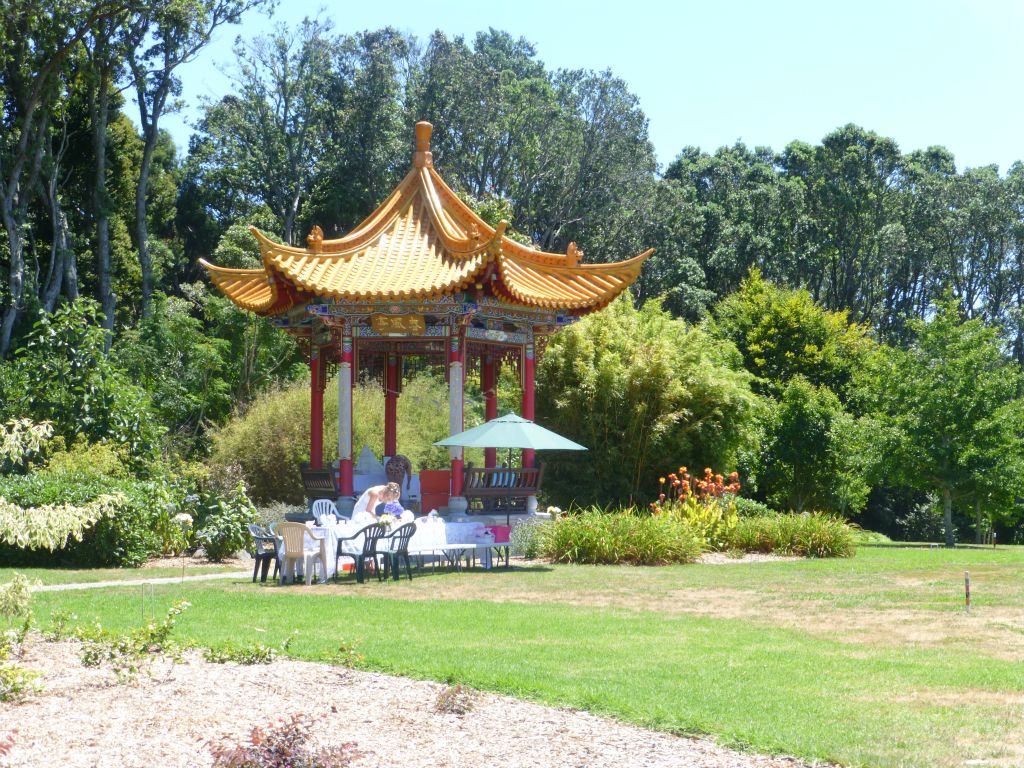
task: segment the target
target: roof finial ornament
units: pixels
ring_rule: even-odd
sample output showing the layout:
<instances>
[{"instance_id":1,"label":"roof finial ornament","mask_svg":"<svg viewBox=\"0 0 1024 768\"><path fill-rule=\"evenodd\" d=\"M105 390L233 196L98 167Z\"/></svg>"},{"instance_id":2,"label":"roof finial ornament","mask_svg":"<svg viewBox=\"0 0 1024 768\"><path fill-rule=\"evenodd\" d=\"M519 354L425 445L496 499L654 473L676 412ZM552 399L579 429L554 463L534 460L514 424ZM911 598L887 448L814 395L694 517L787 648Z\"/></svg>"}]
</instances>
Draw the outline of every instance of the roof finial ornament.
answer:
<instances>
[{"instance_id":1,"label":"roof finial ornament","mask_svg":"<svg viewBox=\"0 0 1024 768\"><path fill-rule=\"evenodd\" d=\"M577 266L583 259L584 255L584 251L578 248L574 241L569 243L566 254L566 265L572 267Z\"/></svg>"},{"instance_id":2,"label":"roof finial ornament","mask_svg":"<svg viewBox=\"0 0 1024 768\"><path fill-rule=\"evenodd\" d=\"M430 143L432 132L432 123L425 121L420 121L415 124L416 148L413 159L413 165L419 168L432 166L432 154L430 150Z\"/></svg>"},{"instance_id":3,"label":"roof finial ornament","mask_svg":"<svg viewBox=\"0 0 1024 768\"><path fill-rule=\"evenodd\" d=\"M320 253L322 250L322 246L324 238L322 228L315 224L310 231L306 239L309 247L314 253Z\"/></svg>"}]
</instances>

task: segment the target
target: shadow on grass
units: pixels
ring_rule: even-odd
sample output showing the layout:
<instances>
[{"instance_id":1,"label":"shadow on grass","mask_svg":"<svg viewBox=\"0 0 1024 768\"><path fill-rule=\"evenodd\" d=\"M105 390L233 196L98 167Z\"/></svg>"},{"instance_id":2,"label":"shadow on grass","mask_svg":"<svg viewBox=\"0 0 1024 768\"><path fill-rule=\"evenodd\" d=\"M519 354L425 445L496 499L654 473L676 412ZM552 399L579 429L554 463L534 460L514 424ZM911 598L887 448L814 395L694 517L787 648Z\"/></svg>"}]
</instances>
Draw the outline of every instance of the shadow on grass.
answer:
<instances>
[{"instance_id":1,"label":"shadow on grass","mask_svg":"<svg viewBox=\"0 0 1024 768\"><path fill-rule=\"evenodd\" d=\"M950 549L992 551L999 548L989 545L966 543L960 543L956 544L952 547L948 547L942 543L916 542L875 542L873 543L857 543L858 548L901 549L939 549L943 550Z\"/></svg>"},{"instance_id":2,"label":"shadow on grass","mask_svg":"<svg viewBox=\"0 0 1024 768\"><path fill-rule=\"evenodd\" d=\"M524 573L546 573L554 570L549 564L532 562L528 564L512 564L508 567L498 565L489 569L478 567L456 570L450 567L414 567L412 580L429 579L433 580L453 576L460 576L464 575L482 578L498 578ZM366 573L364 584L357 582L354 575L349 571L329 580L324 585L314 581L311 587L324 586L367 588L370 584L403 583L410 581L406 572L402 570L400 579L396 580L389 577L379 579L374 573ZM268 578L266 582L252 582L248 580L231 581L232 586L250 584L254 586L287 588L292 587L305 587L302 576L297 576L294 583L281 584L276 580Z\"/></svg>"}]
</instances>

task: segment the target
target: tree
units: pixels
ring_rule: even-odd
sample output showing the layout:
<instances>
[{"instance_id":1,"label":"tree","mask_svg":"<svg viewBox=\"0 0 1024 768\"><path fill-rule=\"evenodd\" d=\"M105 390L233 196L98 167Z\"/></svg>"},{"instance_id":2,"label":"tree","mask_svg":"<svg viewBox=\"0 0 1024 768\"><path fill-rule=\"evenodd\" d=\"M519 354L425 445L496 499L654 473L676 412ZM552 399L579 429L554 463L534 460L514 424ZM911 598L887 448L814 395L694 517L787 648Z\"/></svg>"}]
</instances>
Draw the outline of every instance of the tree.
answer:
<instances>
[{"instance_id":1,"label":"tree","mask_svg":"<svg viewBox=\"0 0 1024 768\"><path fill-rule=\"evenodd\" d=\"M125 332L115 348L116 361L123 369L132 371L135 381L151 393L155 412L167 427L181 454L203 453L208 425L222 423L236 405L231 397L229 375L230 364L228 356L230 344L227 340L206 334L202 321L193 315L194 305L185 299L155 294L153 311L142 319L138 327Z\"/></svg>"},{"instance_id":2,"label":"tree","mask_svg":"<svg viewBox=\"0 0 1024 768\"><path fill-rule=\"evenodd\" d=\"M861 457L860 433L854 419L845 412L835 394L825 387L816 387L797 375L786 384L768 422L759 478L759 488L774 506L801 512L817 510L849 515L863 509L869 490Z\"/></svg>"},{"instance_id":3,"label":"tree","mask_svg":"<svg viewBox=\"0 0 1024 768\"><path fill-rule=\"evenodd\" d=\"M250 210L265 204L279 220L281 235L288 244L296 242L296 222L314 184L319 161L327 156L329 131L335 112L331 97L337 79L330 66L336 42L329 36L330 24L307 19L295 30L279 24L271 35L256 38L247 46L236 44L235 53L239 67L235 80L235 93L207 106L191 148L192 162L200 182L235 188L244 196Z\"/></svg>"},{"instance_id":4,"label":"tree","mask_svg":"<svg viewBox=\"0 0 1024 768\"><path fill-rule=\"evenodd\" d=\"M268 4L268 0L159 0L142 4L130 25L133 32L133 44L128 47L128 65L139 111L143 148L135 199L136 221L136 241L142 273L142 315L149 315L153 285L153 271L149 248L147 204L150 170L159 139L159 122L162 115L175 105L167 100L180 94L182 86L175 70L193 59L209 42L216 29L224 24L237 23L243 13L252 8Z\"/></svg>"},{"instance_id":5,"label":"tree","mask_svg":"<svg viewBox=\"0 0 1024 768\"><path fill-rule=\"evenodd\" d=\"M800 260L806 258L799 237L803 223L805 186L801 180L788 178L777 172L775 154L768 148L749 149L740 142L731 147L721 147L712 156L693 147L686 147L665 171L665 177L690 193L695 224L689 235L687 244L704 273L707 286L717 298L728 295L754 266L770 279L783 283L800 284Z\"/></svg>"},{"instance_id":6,"label":"tree","mask_svg":"<svg viewBox=\"0 0 1024 768\"><path fill-rule=\"evenodd\" d=\"M1020 371L1004 356L996 329L977 319L964 321L954 301L948 299L940 303L932 320L912 323L914 338L908 350L892 350L877 359L877 397L888 439L874 448L886 457L886 476L913 488L936 491L942 497L946 544L953 546L952 509L954 501L968 498L983 485L1009 486L1009 494L1020 495L1024 401L1017 399L1022 384Z\"/></svg>"},{"instance_id":7,"label":"tree","mask_svg":"<svg viewBox=\"0 0 1024 768\"><path fill-rule=\"evenodd\" d=\"M623 297L604 310L588 316L552 337L537 369L537 421L590 449L550 461L544 477L547 489L557 501L606 504L652 497L656 490L656 477L680 466L734 468L744 450L756 452L755 418L761 406L732 346L713 339L700 329L673 319L653 301L638 311Z\"/></svg>"},{"instance_id":8,"label":"tree","mask_svg":"<svg viewBox=\"0 0 1024 768\"><path fill-rule=\"evenodd\" d=\"M822 309L806 290L789 290L775 286L763 279L755 269L741 284L736 292L720 301L715 308L710 330L716 337L731 342L741 352L745 368L755 376L755 389L762 394L779 397L789 381L798 376L817 386L826 386L850 407L857 407L859 373L874 352L876 345L871 339L865 326L850 323L845 311L832 312Z\"/></svg>"},{"instance_id":9,"label":"tree","mask_svg":"<svg viewBox=\"0 0 1024 768\"><path fill-rule=\"evenodd\" d=\"M132 460L141 465L157 456L163 431L152 415L149 397L143 389L133 384L126 373L115 365L105 354L107 334L101 324L98 305L92 300L83 299L62 307L52 315L42 314L34 325L25 345L6 366L7 370L0 380L0 400L7 418L24 417L52 423L55 433L70 442L79 438L91 442L108 442L125 449Z\"/></svg>"},{"instance_id":10,"label":"tree","mask_svg":"<svg viewBox=\"0 0 1024 768\"><path fill-rule=\"evenodd\" d=\"M60 0L46 4L18 3L7 6L0 13L0 45L5 50L0 56L0 97L4 101L0 117L0 215L6 232L9 270L7 305L0 328L0 360L8 354L14 328L22 309L22 298L25 284L24 235L29 204L38 180L46 145L52 107L61 96L61 74L69 56L92 30L106 25L122 11L122 4L106 0L87 3Z\"/></svg>"}]
</instances>

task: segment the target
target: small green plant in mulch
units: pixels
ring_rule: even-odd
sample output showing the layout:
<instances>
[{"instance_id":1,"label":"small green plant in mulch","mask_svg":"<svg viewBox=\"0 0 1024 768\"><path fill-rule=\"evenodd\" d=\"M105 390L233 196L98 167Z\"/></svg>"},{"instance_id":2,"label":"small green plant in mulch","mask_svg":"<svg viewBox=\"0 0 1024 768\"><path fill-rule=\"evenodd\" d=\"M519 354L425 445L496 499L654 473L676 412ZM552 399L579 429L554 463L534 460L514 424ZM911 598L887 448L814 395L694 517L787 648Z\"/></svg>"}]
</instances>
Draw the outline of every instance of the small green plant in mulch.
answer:
<instances>
[{"instance_id":1,"label":"small green plant in mulch","mask_svg":"<svg viewBox=\"0 0 1024 768\"><path fill-rule=\"evenodd\" d=\"M41 687L37 682L40 674L8 660L22 654L27 636L32 626L31 596L30 589L32 584L23 574L15 574L10 582L0 587L0 615L3 619L0 632L0 702L15 703L23 700L30 695L39 691Z\"/></svg>"},{"instance_id":2,"label":"small green plant in mulch","mask_svg":"<svg viewBox=\"0 0 1024 768\"><path fill-rule=\"evenodd\" d=\"M244 646L237 646L230 644L214 648L203 649L203 657L207 662L216 663L236 663L242 665L270 664L278 655L274 648L259 642L255 642Z\"/></svg>"},{"instance_id":3,"label":"small green plant in mulch","mask_svg":"<svg viewBox=\"0 0 1024 768\"><path fill-rule=\"evenodd\" d=\"M126 635L114 635L105 630L98 623L91 628L78 628L73 635L82 642L80 658L83 665L89 667L109 666L115 673L118 682L130 682L141 672L148 671L152 660L160 654L175 659L180 650L169 638L178 617L191 606L189 602L182 600L174 603L162 621L150 620L147 624Z\"/></svg>"},{"instance_id":4,"label":"small green plant in mulch","mask_svg":"<svg viewBox=\"0 0 1024 768\"><path fill-rule=\"evenodd\" d=\"M476 692L464 685L448 685L438 695L435 701L434 711L440 714L446 714L465 715L473 709L476 701Z\"/></svg>"},{"instance_id":5,"label":"small green plant in mulch","mask_svg":"<svg viewBox=\"0 0 1024 768\"><path fill-rule=\"evenodd\" d=\"M41 686L36 682L40 674L16 664L11 663L7 664L0 664L0 702L11 703L16 703L41 690Z\"/></svg>"},{"instance_id":6,"label":"small green plant in mulch","mask_svg":"<svg viewBox=\"0 0 1024 768\"><path fill-rule=\"evenodd\" d=\"M341 642L332 659L333 663L348 668L353 669L362 667L365 663L365 657L356 650L355 646L349 643Z\"/></svg>"},{"instance_id":7,"label":"small green plant in mulch","mask_svg":"<svg viewBox=\"0 0 1024 768\"><path fill-rule=\"evenodd\" d=\"M245 741L239 745L225 741L210 743L208 747L213 757L213 768L347 768L359 755L353 742L327 748L313 748L308 745L315 720L306 715L296 714L288 718L282 718L264 727L254 727Z\"/></svg>"},{"instance_id":8,"label":"small green plant in mulch","mask_svg":"<svg viewBox=\"0 0 1024 768\"><path fill-rule=\"evenodd\" d=\"M67 610L60 609L51 612L51 617L50 628L42 632L43 638L50 642L57 642L75 637L76 627L77 615Z\"/></svg>"}]
</instances>

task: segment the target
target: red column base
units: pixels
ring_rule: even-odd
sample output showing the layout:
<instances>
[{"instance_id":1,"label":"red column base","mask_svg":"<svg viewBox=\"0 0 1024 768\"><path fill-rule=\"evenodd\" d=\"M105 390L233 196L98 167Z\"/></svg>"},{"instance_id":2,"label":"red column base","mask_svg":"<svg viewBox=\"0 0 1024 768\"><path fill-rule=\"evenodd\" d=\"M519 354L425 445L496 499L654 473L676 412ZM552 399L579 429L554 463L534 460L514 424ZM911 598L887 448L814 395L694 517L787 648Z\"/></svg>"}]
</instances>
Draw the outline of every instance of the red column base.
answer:
<instances>
[{"instance_id":1,"label":"red column base","mask_svg":"<svg viewBox=\"0 0 1024 768\"><path fill-rule=\"evenodd\" d=\"M349 497L353 495L353 463L351 459L342 459L339 464L339 495L343 497Z\"/></svg>"},{"instance_id":2,"label":"red column base","mask_svg":"<svg viewBox=\"0 0 1024 768\"><path fill-rule=\"evenodd\" d=\"M452 459L451 464L451 496L461 496L463 491L463 459Z\"/></svg>"}]
</instances>

